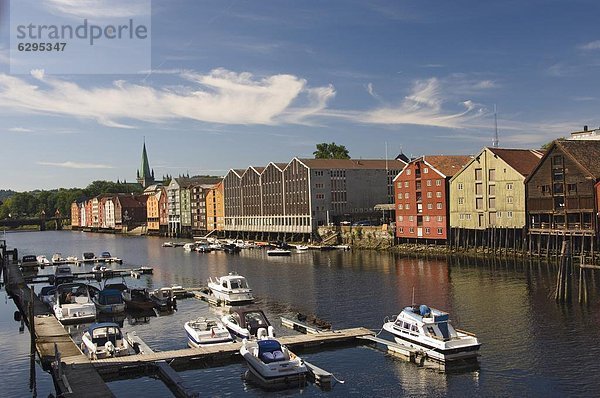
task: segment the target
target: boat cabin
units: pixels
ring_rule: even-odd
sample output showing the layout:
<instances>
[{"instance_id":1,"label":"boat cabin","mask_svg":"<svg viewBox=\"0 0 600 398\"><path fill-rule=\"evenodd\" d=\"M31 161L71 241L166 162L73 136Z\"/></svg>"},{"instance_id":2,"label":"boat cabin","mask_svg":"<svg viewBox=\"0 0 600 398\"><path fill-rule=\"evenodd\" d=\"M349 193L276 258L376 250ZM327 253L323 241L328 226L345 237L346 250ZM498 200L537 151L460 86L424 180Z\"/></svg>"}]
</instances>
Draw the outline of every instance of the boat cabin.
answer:
<instances>
[{"instance_id":1,"label":"boat cabin","mask_svg":"<svg viewBox=\"0 0 600 398\"><path fill-rule=\"evenodd\" d=\"M101 253L101 258L106 259L112 258L111 253L107 251Z\"/></svg>"},{"instance_id":2,"label":"boat cabin","mask_svg":"<svg viewBox=\"0 0 600 398\"><path fill-rule=\"evenodd\" d=\"M268 340L260 340L257 342L258 348L258 357L261 361L265 363L269 363L281 361L286 360L284 353L283 353L281 345L278 341L274 340L266 339Z\"/></svg>"},{"instance_id":3,"label":"boat cabin","mask_svg":"<svg viewBox=\"0 0 600 398\"><path fill-rule=\"evenodd\" d=\"M70 304L84 304L89 302L89 295L88 286L84 284L80 283L68 283L59 285L56 290L57 302L59 305Z\"/></svg>"},{"instance_id":4,"label":"boat cabin","mask_svg":"<svg viewBox=\"0 0 600 398\"><path fill-rule=\"evenodd\" d=\"M58 286L65 283L69 283L73 282L74 278L74 276L69 265L61 265L61 266L57 266L54 276L54 284Z\"/></svg>"},{"instance_id":5,"label":"boat cabin","mask_svg":"<svg viewBox=\"0 0 600 398\"><path fill-rule=\"evenodd\" d=\"M248 289L248 285L245 278L241 276L229 276L222 278L221 283L222 287L229 290L238 289Z\"/></svg>"},{"instance_id":6,"label":"boat cabin","mask_svg":"<svg viewBox=\"0 0 600 398\"><path fill-rule=\"evenodd\" d=\"M31 264L35 263L37 266L37 257L34 255L26 255L22 257L22 264Z\"/></svg>"},{"instance_id":7,"label":"boat cabin","mask_svg":"<svg viewBox=\"0 0 600 398\"><path fill-rule=\"evenodd\" d=\"M122 333L117 324L111 323L98 323L90 326L88 330L92 341L95 344L99 347L103 346L109 341L113 343L113 345L117 346L119 341L123 339Z\"/></svg>"},{"instance_id":8,"label":"boat cabin","mask_svg":"<svg viewBox=\"0 0 600 398\"><path fill-rule=\"evenodd\" d=\"M83 255L83 259L86 260L93 260L95 258L95 254L91 252L84 252Z\"/></svg>"},{"instance_id":9,"label":"boat cabin","mask_svg":"<svg viewBox=\"0 0 600 398\"><path fill-rule=\"evenodd\" d=\"M397 319L395 323L396 328L401 331L413 335L424 334L434 338L446 341L451 339L455 333L453 329L449 324L449 314L438 310L432 309L425 305L418 306L406 307L402 313Z\"/></svg>"},{"instance_id":10,"label":"boat cabin","mask_svg":"<svg viewBox=\"0 0 600 398\"><path fill-rule=\"evenodd\" d=\"M121 292L115 289L104 289L99 292L98 297L98 304L103 305L110 305L119 304L123 303L123 300Z\"/></svg>"},{"instance_id":11,"label":"boat cabin","mask_svg":"<svg viewBox=\"0 0 600 398\"><path fill-rule=\"evenodd\" d=\"M263 328L267 329L270 325L269 321L267 319L262 310L256 308L248 309L236 309L230 309L230 320L234 323L238 325L242 328L246 328L252 335L256 335L259 328Z\"/></svg>"}]
</instances>

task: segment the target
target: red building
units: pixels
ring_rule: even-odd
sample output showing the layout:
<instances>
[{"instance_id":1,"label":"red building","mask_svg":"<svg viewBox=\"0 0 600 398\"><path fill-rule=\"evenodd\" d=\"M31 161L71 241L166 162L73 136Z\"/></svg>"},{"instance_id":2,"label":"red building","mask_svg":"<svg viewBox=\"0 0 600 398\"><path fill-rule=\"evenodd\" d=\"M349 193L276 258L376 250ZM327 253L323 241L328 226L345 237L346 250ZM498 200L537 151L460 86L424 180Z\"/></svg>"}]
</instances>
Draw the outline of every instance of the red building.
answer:
<instances>
[{"instance_id":1,"label":"red building","mask_svg":"<svg viewBox=\"0 0 600 398\"><path fill-rule=\"evenodd\" d=\"M471 156L439 156L424 156L413 160L407 164L394 180L396 221L396 237L401 238L413 238L435 240L446 240L449 228L449 180L457 172L470 160Z\"/></svg>"}]
</instances>

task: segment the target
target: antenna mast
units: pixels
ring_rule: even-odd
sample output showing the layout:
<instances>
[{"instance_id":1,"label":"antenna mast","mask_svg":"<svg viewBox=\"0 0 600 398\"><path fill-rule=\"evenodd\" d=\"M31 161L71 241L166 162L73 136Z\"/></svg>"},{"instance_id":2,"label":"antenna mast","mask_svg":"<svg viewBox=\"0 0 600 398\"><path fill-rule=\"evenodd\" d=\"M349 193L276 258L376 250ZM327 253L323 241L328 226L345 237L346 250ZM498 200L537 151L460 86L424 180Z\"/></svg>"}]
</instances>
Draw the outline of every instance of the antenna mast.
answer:
<instances>
[{"instance_id":1,"label":"antenna mast","mask_svg":"<svg viewBox=\"0 0 600 398\"><path fill-rule=\"evenodd\" d=\"M497 121L497 113L496 104L494 104L494 121L495 133L494 138L492 142L492 146L495 148L498 148L499 146L498 126Z\"/></svg>"}]
</instances>

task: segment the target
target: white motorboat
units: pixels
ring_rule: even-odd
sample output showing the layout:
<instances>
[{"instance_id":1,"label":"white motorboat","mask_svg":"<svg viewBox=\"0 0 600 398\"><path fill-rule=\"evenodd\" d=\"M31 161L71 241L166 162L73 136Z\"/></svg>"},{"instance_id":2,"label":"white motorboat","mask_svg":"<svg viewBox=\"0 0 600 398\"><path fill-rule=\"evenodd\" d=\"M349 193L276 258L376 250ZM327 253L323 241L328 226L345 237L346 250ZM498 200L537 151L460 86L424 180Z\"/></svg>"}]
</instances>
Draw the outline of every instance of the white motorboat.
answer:
<instances>
[{"instance_id":1,"label":"white motorboat","mask_svg":"<svg viewBox=\"0 0 600 398\"><path fill-rule=\"evenodd\" d=\"M110 252L106 251L102 252L100 257L96 259L100 262L111 263L115 263L122 264L123 260L120 258L112 256Z\"/></svg>"},{"instance_id":2,"label":"white motorboat","mask_svg":"<svg viewBox=\"0 0 600 398\"><path fill-rule=\"evenodd\" d=\"M117 324L108 322L106 323L95 323L91 325L82 336L81 351L91 359L100 359L112 357L117 357L130 355L130 348L128 343Z\"/></svg>"},{"instance_id":3,"label":"white motorboat","mask_svg":"<svg viewBox=\"0 0 600 398\"><path fill-rule=\"evenodd\" d=\"M280 344L276 339L270 337L252 341L244 340L240 349L240 353L247 362L250 372L265 386L297 386L305 384L307 368L302 359L289 350L286 346Z\"/></svg>"},{"instance_id":4,"label":"white motorboat","mask_svg":"<svg viewBox=\"0 0 600 398\"><path fill-rule=\"evenodd\" d=\"M270 256L289 256L291 255L291 251L286 249L276 248L277 249L273 249L267 250L267 255Z\"/></svg>"},{"instance_id":5,"label":"white motorboat","mask_svg":"<svg viewBox=\"0 0 600 398\"><path fill-rule=\"evenodd\" d=\"M383 329L394 335L395 340L400 344L421 350L425 353L426 357L441 362L476 358L481 345L474 334L454 329L450 322L448 313L422 305L418 306L414 305L404 308L400 314L384 322Z\"/></svg>"},{"instance_id":6,"label":"white motorboat","mask_svg":"<svg viewBox=\"0 0 600 398\"><path fill-rule=\"evenodd\" d=\"M298 245L294 248L296 248L296 251L300 252L304 252L309 250L309 247L306 245Z\"/></svg>"},{"instance_id":7,"label":"white motorboat","mask_svg":"<svg viewBox=\"0 0 600 398\"><path fill-rule=\"evenodd\" d=\"M55 265L65 262L65 259L63 258L61 253L54 253L51 259L52 264Z\"/></svg>"},{"instance_id":8,"label":"white motorboat","mask_svg":"<svg viewBox=\"0 0 600 398\"><path fill-rule=\"evenodd\" d=\"M208 279L208 286L215 298L229 304L234 305L253 302L254 298L252 292L247 283L246 278L236 273L229 273L228 275L220 277L212 278L212 277Z\"/></svg>"},{"instance_id":9,"label":"white motorboat","mask_svg":"<svg viewBox=\"0 0 600 398\"><path fill-rule=\"evenodd\" d=\"M266 317L263 311L253 306L245 307L232 307L229 314L225 315L221 318L222 323L230 331L233 336L243 339L249 339L257 336L259 329L263 329L267 330L269 336L274 337L274 329Z\"/></svg>"},{"instance_id":10,"label":"white motorboat","mask_svg":"<svg viewBox=\"0 0 600 398\"><path fill-rule=\"evenodd\" d=\"M170 242L163 242L162 247L174 247L174 243L169 241Z\"/></svg>"},{"instance_id":11,"label":"white motorboat","mask_svg":"<svg viewBox=\"0 0 600 398\"><path fill-rule=\"evenodd\" d=\"M73 323L81 323L95 320L96 314L96 307L90 297L88 286L82 283L67 283L58 286L56 290L53 308L55 315L60 322L64 324Z\"/></svg>"},{"instance_id":12,"label":"white motorboat","mask_svg":"<svg viewBox=\"0 0 600 398\"><path fill-rule=\"evenodd\" d=\"M200 347L221 344L226 344L232 342L233 340L228 330L222 323L215 319L201 317L187 322L183 325L188 339L188 344L192 347Z\"/></svg>"},{"instance_id":13,"label":"white motorboat","mask_svg":"<svg viewBox=\"0 0 600 398\"><path fill-rule=\"evenodd\" d=\"M47 258L45 255L38 255L36 258L38 265L42 267L51 265L51 263Z\"/></svg>"},{"instance_id":14,"label":"white motorboat","mask_svg":"<svg viewBox=\"0 0 600 398\"><path fill-rule=\"evenodd\" d=\"M183 246L184 251L194 251L196 247L196 243L185 243Z\"/></svg>"}]
</instances>

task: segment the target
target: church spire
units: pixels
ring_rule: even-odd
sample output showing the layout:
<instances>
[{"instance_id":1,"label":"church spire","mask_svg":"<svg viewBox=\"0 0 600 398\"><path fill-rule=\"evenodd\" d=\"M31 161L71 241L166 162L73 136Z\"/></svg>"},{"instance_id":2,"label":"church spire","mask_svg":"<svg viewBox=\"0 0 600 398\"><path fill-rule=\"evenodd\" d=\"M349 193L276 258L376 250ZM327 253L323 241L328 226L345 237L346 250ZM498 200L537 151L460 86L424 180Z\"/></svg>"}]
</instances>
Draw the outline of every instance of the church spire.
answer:
<instances>
[{"instance_id":1,"label":"church spire","mask_svg":"<svg viewBox=\"0 0 600 398\"><path fill-rule=\"evenodd\" d=\"M138 176L137 180L144 188L154 183L154 176L149 164L146 147L145 142L145 138L144 136L143 148L140 168L138 171Z\"/></svg>"}]
</instances>

